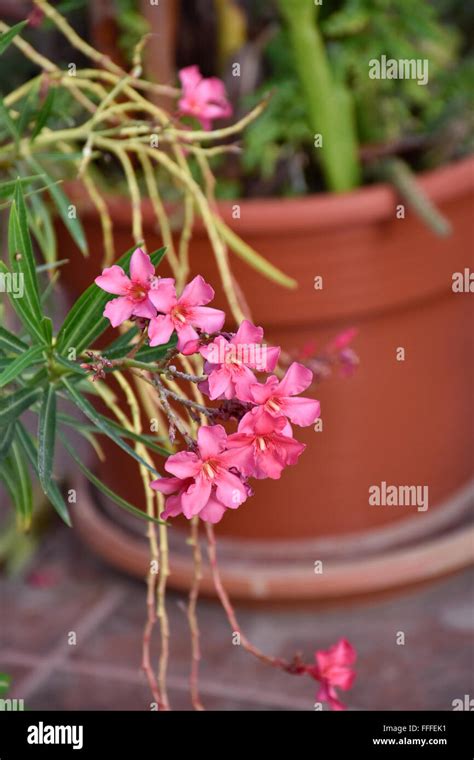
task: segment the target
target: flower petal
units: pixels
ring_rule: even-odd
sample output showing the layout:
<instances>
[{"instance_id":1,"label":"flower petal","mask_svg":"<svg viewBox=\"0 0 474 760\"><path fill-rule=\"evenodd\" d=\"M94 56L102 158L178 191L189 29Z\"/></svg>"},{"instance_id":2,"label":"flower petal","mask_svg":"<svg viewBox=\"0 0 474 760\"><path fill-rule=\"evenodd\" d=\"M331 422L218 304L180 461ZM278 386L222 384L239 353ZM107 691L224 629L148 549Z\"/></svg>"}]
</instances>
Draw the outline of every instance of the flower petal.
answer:
<instances>
[{"instance_id":1,"label":"flower petal","mask_svg":"<svg viewBox=\"0 0 474 760\"><path fill-rule=\"evenodd\" d=\"M189 319L193 325L208 333L216 332L222 329L225 321L225 312L211 307L202 306L192 307Z\"/></svg>"},{"instance_id":2,"label":"flower petal","mask_svg":"<svg viewBox=\"0 0 474 760\"><path fill-rule=\"evenodd\" d=\"M149 299L146 298L139 302L135 302L133 312L134 316L136 316L148 319L152 319L156 317L156 310Z\"/></svg>"},{"instance_id":3,"label":"flower petal","mask_svg":"<svg viewBox=\"0 0 474 760\"><path fill-rule=\"evenodd\" d=\"M148 285L151 277L153 277L155 273L155 268L151 261L150 256L144 252L141 248L137 248L131 256L130 265L130 274L132 281L137 282L143 285Z\"/></svg>"},{"instance_id":4,"label":"flower petal","mask_svg":"<svg viewBox=\"0 0 474 760\"><path fill-rule=\"evenodd\" d=\"M116 327L131 317L133 313L135 305L133 301L125 297L120 297L110 300L106 305L103 314L103 316L109 319L113 327Z\"/></svg>"},{"instance_id":5,"label":"flower petal","mask_svg":"<svg viewBox=\"0 0 474 760\"><path fill-rule=\"evenodd\" d=\"M177 324L176 329L178 337L178 342L177 347L179 351L186 355L190 355L197 352L199 345L199 336L192 326L187 323L183 324Z\"/></svg>"},{"instance_id":6,"label":"flower petal","mask_svg":"<svg viewBox=\"0 0 474 760\"><path fill-rule=\"evenodd\" d=\"M278 395L283 396L294 396L306 390L311 384L313 380L313 374L311 370L303 365L296 362L293 362L288 369L280 383L278 389Z\"/></svg>"},{"instance_id":7,"label":"flower petal","mask_svg":"<svg viewBox=\"0 0 474 760\"><path fill-rule=\"evenodd\" d=\"M178 490L183 487L183 481L179 478L173 477L169 478L163 477L155 480L150 483L151 488L160 492L166 495L172 494Z\"/></svg>"},{"instance_id":8,"label":"flower petal","mask_svg":"<svg viewBox=\"0 0 474 760\"><path fill-rule=\"evenodd\" d=\"M126 295L131 284L130 280L121 267L117 265L112 265L114 266L104 269L101 275L95 278L95 282L100 288L109 293L117 295Z\"/></svg>"},{"instance_id":9,"label":"flower petal","mask_svg":"<svg viewBox=\"0 0 474 760\"><path fill-rule=\"evenodd\" d=\"M222 518L225 512L226 508L224 505L211 495L206 505L201 510L199 513L199 517L209 523L214 524L219 522Z\"/></svg>"},{"instance_id":10,"label":"flower petal","mask_svg":"<svg viewBox=\"0 0 474 760\"><path fill-rule=\"evenodd\" d=\"M166 314L170 312L177 302L175 286L175 280L172 278L156 278L151 284L148 296L157 310L158 311Z\"/></svg>"},{"instance_id":11,"label":"flower petal","mask_svg":"<svg viewBox=\"0 0 474 760\"><path fill-rule=\"evenodd\" d=\"M212 487L212 483L206 477L199 475L193 483L182 496L182 502L183 514L189 519L199 513L202 508L206 506L210 496Z\"/></svg>"},{"instance_id":12,"label":"flower petal","mask_svg":"<svg viewBox=\"0 0 474 760\"><path fill-rule=\"evenodd\" d=\"M240 478L223 468L219 468L215 481L216 487L216 494L219 501L229 508L238 508L247 498L247 491Z\"/></svg>"},{"instance_id":13,"label":"flower petal","mask_svg":"<svg viewBox=\"0 0 474 760\"><path fill-rule=\"evenodd\" d=\"M320 405L319 401L307 398L300 398L289 397L285 398L280 398L279 402L281 410L293 423L303 427L313 424L320 415Z\"/></svg>"},{"instance_id":14,"label":"flower petal","mask_svg":"<svg viewBox=\"0 0 474 760\"><path fill-rule=\"evenodd\" d=\"M222 425L215 425L211 426L203 426L199 428L197 437L199 450L202 459L204 460L216 457L225 449L227 438L227 433Z\"/></svg>"},{"instance_id":15,"label":"flower petal","mask_svg":"<svg viewBox=\"0 0 474 760\"><path fill-rule=\"evenodd\" d=\"M207 304L213 299L215 294L213 289L204 279L201 275L197 275L191 282L187 284L178 300L179 303L184 306L199 306Z\"/></svg>"},{"instance_id":16,"label":"flower petal","mask_svg":"<svg viewBox=\"0 0 474 760\"><path fill-rule=\"evenodd\" d=\"M165 470L180 479L193 478L199 474L201 467L201 462L198 457L194 452L182 451L170 456L166 461L164 465Z\"/></svg>"},{"instance_id":17,"label":"flower petal","mask_svg":"<svg viewBox=\"0 0 474 760\"><path fill-rule=\"evenodd\" d=\"M171 318L167 315L159 315L151 320L148 329L148 334L150 341L150 346L155 346L164 344L168 342L174 330L174 326Z\"/></svg>"}]
</instances>

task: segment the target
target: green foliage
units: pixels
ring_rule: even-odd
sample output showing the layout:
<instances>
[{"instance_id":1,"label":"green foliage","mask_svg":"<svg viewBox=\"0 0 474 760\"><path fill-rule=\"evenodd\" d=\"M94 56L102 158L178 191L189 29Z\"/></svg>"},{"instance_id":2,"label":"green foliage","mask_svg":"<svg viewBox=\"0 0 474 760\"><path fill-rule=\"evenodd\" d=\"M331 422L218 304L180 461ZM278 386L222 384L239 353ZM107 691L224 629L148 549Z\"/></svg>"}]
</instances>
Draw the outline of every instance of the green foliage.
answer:
<instances>
[{"instance_id":1,"label":"green foliage","mask_svg":"<svg viewBox=\"0 0 474 760\"><path fill-rule=\"evenodd\" d=\"M169 453L156 438L130 431L96 410L85 396L92 388L80 363L83 350L91 347L106 330L108 323L102 316L105 305L111 296L92 284L72 307L57 334L53 335L52 322L45 313L38 273L36 264L29 229L28 211L25 201L24 182L18 180L8 190L10 201L8 232L9 268L0 261L0 275L19 278L23 284L22 298L8 291L10 302L20 320L24 337L18 337L4 327L0 329L0 479L8 490L20 528L29 529L33 514L33 494L31 472L37 478L43 491L66 524L71 524L68 508L55 477L54 466L56 440L63 426L73 427L91 443L95 443L94 433L104 434L155 475L160 475L126 440L142 444L147 450L164 455ZM143 514L108 488L83 463L69 442L66 447L79 468L93 484L124 509L135 514ZM116 359L125 358L132 348L131 341L138 332L133 328L125 337L121 336L105 349ZM142 347L133 359L151 363L160 359L174 342L155 348ZM83 415L82 421L57 410L58 395L67 400ZM31 434L24 423L25 414L38 416L37 436ZM117 262L128 272L133 247ZM166 253L161 249L150 255L156 267Z\"/></svg>"},{"instance_id":2,"label":"green foliage","mask_svg":"<svg viewBox=\"0 0 474 760\"><path fill-rule=\"evenodd\" d=\"M425 165L432 165L473 149L472 93L473 59L468 47L469 31L474 25L465 5L454 0L421 1L415 4L410 0L331 0L318 7L317 27L322 36L333 82L344 87L352 102L359 145L396 142L415 136L426 138L426 145L445 140L444 129L457 135L458 141L449 142L453 152L425 150ZM247 128L244 137L243 166L249 174L267 179L282 161L290 164L298 155L300 164L307 167L306 180L293 186L292 191L307 192L313 180L313 168L322 153L313 147L313 125L317 115L312 119L310 105L314 94L310 88L302 86L303 79L297 65L298 45L296 37L288 34L289 20L294 1L281 0L281 19L284 24L265 47L265 63L268 73L257 95L272 91L272 100L265 114ZM425 87L412 79L371 79L368 75L369 61L383 56L395 59L429 59L429 82ZM340 118L331 120L334 126L350 137L340 110ZM320 64L319 60L305 60L306 77ZM319 104L320 111L331 101L329 97ZM461 5L467 18L461 23ZM285 183L280 189L284 192L288 189Z\"/></svg>"}]
</instances>

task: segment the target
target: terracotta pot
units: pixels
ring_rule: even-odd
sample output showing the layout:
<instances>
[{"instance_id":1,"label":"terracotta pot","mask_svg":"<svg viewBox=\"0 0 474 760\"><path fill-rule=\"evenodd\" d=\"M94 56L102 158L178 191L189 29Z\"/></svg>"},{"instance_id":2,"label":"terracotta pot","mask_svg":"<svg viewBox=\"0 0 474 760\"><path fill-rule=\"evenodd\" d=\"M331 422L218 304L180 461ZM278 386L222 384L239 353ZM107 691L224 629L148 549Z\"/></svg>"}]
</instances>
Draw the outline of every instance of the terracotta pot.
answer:
<instances>
[{"instance_id":1,"label":"terracotta pot","mask_svg":"<svg viewBox=\"0 0 474 760\"><path fill-rule=\"evenodd\" d=\"M248 300L255 323L264 325L267 341L294 350L313 338L320 345L348 325L360 328L355 347L361 359L360 368L350 380L334 377L320 385L316 394L322 405L323 432L296 431L307 447L297 467L287 469L279 481L258 481L254 497L243 508L228 513L218 528L219 534L239 539L294 540L348 534L382 527L400 520L420 520L424 514L411 507L369 506L368 488L379 483L429 486L429 510L434 510L473 477L473 424L472 295L452 292L452 274L473 266L472 215L474 160L468 159L421 176L418 182L453 225L452 236L439 239L408 211L403 221L394 216L399 199L389 186L379 185L340 195L327 194L299 199L253 200L239 202L241 219L232 221L232 203L220 203L221 214L250 245L299 282L298 291L285 290L261 277L234 255L231 260L234 272ZM114 467L102 468L101 475L134 502L141 493L136 465L112 445L108 450ZM219 277L206 235L198 225L191 244L192 270L218 286ZM75 296L90 283L101 265L98 253L85 262L75 251L63 279ZM129 202L119 196L108 199L114 222L116 251L121 252L132 245ZM100 227L95 211L86 203L79 208L92 252L102 251ZM160 244L152 210L145 200L143 207L147 246L152 249ZM59 229L60 245L69 254L72 245L64 230ZM216 305L225 307L224 293L217 287ZM314 290L314 277L323 277L323 290ZM405 361L397 361L397 348L405 349Z\"/></svg>"}]
</instances>

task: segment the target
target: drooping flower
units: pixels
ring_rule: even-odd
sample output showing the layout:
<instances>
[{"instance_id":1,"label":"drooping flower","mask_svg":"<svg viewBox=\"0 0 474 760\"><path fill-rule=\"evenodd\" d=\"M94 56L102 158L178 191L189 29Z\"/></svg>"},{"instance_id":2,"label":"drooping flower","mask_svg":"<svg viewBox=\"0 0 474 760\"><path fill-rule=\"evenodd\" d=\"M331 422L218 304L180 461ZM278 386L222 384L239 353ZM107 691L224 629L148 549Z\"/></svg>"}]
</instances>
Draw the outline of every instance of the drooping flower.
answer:
<instances>
[{"instance_id":1,"label":"drooping flower","mask_svg":"<svg viewBox=\"0 0 474 760\"><path fill-rule=\"evenodd\" d=\"M307 426L313 424L320 414L320 401L308 398L295 398L296 395L304 391L311 385L313 374L309 369L298 363L294 362L290 366L282 380L278 381L277 377L273 376L268 377L265 384L254 384L249 387L248 397L242 400L250 401L259 405L252 410L252 414L260 414L264 410L275 417L283 415L289 418L291 422L300 426Z\"/></svg>"},{"instance_id":2,"label":"drooping flower","mask_svg":"<svg viewBox=\"0 0 474 760\"><path fill-rule=\"evenodd\" d=\"M227 447L234 458L235 466L246 476L250 476L260 479L266 478L279 479L284 466L294 465L305 448L305 445L294 439L291 433L291 429L286 418L282 416L276 418L264 410L258 416L248 412L241 420L238 427L238 432L229 436L227 440Z\"/></svg>"},{"instance_id":3,"label":"drooping flower","mask_svg":"<svg viewBox=\"0 0 474 760\"><path fill-rule=\"evenodd\" d=\"M307 672L320 682L320 687L315 699L319 701L327 701L333 710L343 710L347 708L339 699L335 687L345 690L350 689L356 676L355 670L351 667L354 663L357 655L353 646L345 638L341 640L327 650L318 650L315 655L316 664L307 668Z\"/></svg>"},{"instance_id":4,"label":"drooping flower","mask_svg":"<svg viewBox=\"0 0 474 760\"><path fill-rule=\"evenodd\" d=\"M114 265L103 270L102 274L95 279L96 284L105 291L120 296L107 302L103 315L109 319L114 328L133 316L147 318L153 318L156 314L156 310L149 298L150 289L154 280L155 270L150 258L141 248L137 248L132 255L130 262L130 278L119 265Z\"/></svg>"},{"instance_id":5,"label":"drooping flower","mask_svg":"<svg viewBox=\"0 0 474 760\"><path fill-rule=\"evenodd\" d=\"M162 515L165 519L182 513L190 520L195 514L207 521L214 523L219 521L227 508L236 508L247 499L248 490L238 475L229 470L233 465L232 456L226 451L227 435L222 425L199 428L197 440L198 444L198 453L188 451L180 452L169 457L165 464L165 470L175 477L158 479L150 483L152 487L167 496L165 510Z\"/></svg>"},{"instance_id":6,"label":"drooping flower","mask_svg":"<svg viewBox=\"0 0 474 760\"><path fill-rule=\"evenodd\" d=\"M214 289L206 283L202 276L198 275L186 286L178 299L176 292L174 278L160 278L155 281L149 295L151 302L159 313L150 323L148 332L150 340L150 346L157 346L168 342L175 329L178 336L178 350L187 355L195 353L199 345L199 336L195 328L211 333L221 330L226 316L223 311L205 306L214 298Z\"/></svg>"},{"instance_id":7,"label":"drooping flower","mask_svg":"<svg viewBox=\"0 0 474 760\"><path fill-rule=\"evenodd\" d=\"M204 130L211 130L213 119L227 118L232 115L232 107L227 98L224 82L215 77L203 78L197 65L192 65L180 70L179 76L182 87L182 96L177 104L182 114L192 116L199 120Z\"/></svg>"},{"instance_id":8,"label":"drooping flower","mask_svg":"<svg viewBox=\"0 0 474 760\"><path fill-rule=\"evenodd\" d=\"M241 400L247 398L250 385L256 383L256 378L252 369L266 372L273 371L279 358L280 348L262 344L263 336L263 328L254 326L249 320L244 320L235 335L229 340L220 335L211 343L198 349L206 360L204 369L209 379L200 385L200 389L212 399L224 398L229 399L236 397Z\"/></svg>"}]
</instances>

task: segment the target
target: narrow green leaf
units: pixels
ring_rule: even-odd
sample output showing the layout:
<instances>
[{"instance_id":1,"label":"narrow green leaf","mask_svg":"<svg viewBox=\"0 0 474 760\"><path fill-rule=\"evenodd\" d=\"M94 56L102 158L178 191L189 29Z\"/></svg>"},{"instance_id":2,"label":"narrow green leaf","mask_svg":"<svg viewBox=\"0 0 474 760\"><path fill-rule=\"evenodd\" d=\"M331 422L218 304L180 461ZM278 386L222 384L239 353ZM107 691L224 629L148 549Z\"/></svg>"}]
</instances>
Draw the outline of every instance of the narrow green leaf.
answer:
<instances>
[{"instance_id":1,"label":"narrow green leaf","mask_svg":"<svg viewBox=\"0 0 474 760\"><path fill-rule=\"evenodd\" d=\"M173 451L164 447L156 443L157 438L151 435L143 434L139 434L132 431L128 430L119 424L103 415L99 415L103 420L107 424L115 430L121 437L142 443L151 450L163 456L169 456ZM82 428L84 431L105 434L99 430L93 425L87 425L83 423L79 423L77 419L69 415L59 412L57 420L70 427L76 429Z\"/></svg>"},{"instance_id":2,"label":"narrow green leaf","mask_svg":"<svg viewBox=\"0 0 474 760\"><path fill-rule=\"evenodd\" d=\"M12 27L7 31L3 32L0 36L0 56L6 50L13 40L15 36L21 32L28 22L26 20L20 22Z\"/></svg>"},{"instance_id":3,"label":"narrow green leaf","mask_svg":"<svg viewBox=\"0 0 474 760\"><path fill-rule=\"evenodd\" d=\"M41 178L40 175L29 175L16 179L7 181L0 183L0 199L5 199L13 197L18 180L23 185L29 186L36 180Z\"/></svg>"},{"instance_id":4,"label":"narrow green leaf","mask_svg":"<svg viewBox=\"0 0 474 760\"><path fill-rule=\"evenodd\" d=\"M0 473L8 490L15 507L22 528L26 529L30 527L33 508L33 498L31 481L29 473L28 466L24 453L17 439L13 439L9 453L0 464Z\"/></svg>"},{"instance_id":5,"label":"narrow green leaf","mask_svg":"<svg viewBox=\"0 0 474 760\"><path fill-rule=\"evenodd\" d=\"M88 419L96 425L99 430L100 430L110 438L121 448L155 475L160 475L148 462L140 456L127 444L123 441L106 419L96 411L90 402L79 393L71 382L64 376L61 381L68 391L71 398Z\"/></svg>"},{"instance_id":6,"label":"narrow green leaf","mask_svg":"<svg viewBox=\"0 0 474 760\"><path fill-rule=\"evenodd\" d=\"M51 264L55 263L57 256L57 248L56 237L49 209L41 193L33 193L29 196L31 206L28 210L30 227L40 247L42 255L47 264ZM37 265L36 272L41 271Z\"/></svg>"},{"instance_id":7,"label":"narrow green leaf","mask_svg":"<svg viewBox=\"0 0 474 760\"><path fill-rule=\"evenodd\" d=\"M25 301L22 297L18 297L13 288L7 284L4 288L7 292L11 306L17 314L22 324L35 342L44 344L44 335L38 320L32 315L31 311ZM10 272L3 261L0 261L0 271L5 283L9 282L14 283L13 276L18 277L18 273Z\"/></svg>"},{"instance_id":8,"label":"narrow green leaf","mask_svg":"<svg viewBox=\"0 0 474 760\"><path fill-rule=\"evenodd\" d=\"M55 98L57 92L55 88L50 87L40 111L38 115L37 120L31 135L31 141L33 142L40 133L47 122L52 112Z\"/></svg>"},{"instance_id":9,"label":"narrow green leaf","mask_svg":"<svg viewBox=\"0 0 474 760\"><path fill-rule=\"evenodd\" d=\"M0 397L0 427L4 427L14 421L38 399L41 393L40 388L25 388L4 397Z\"/></svg>"},{"instance_id":10,"label":"narrow green leaf","mask_svg":"<svg viewBox=\"0 0 474 760\"><path fill-rule=\"evenodd\" d=\"M32 85L27 96L23 101L21 105L20 116L18 122L18 132L22 135L29 124L34 114L37 109L41 80L37 79Z\"/></svg>"},{"instance_id":11,"label":"narrow green leaf","mask_svg":"<svg viewBox=\"0 0 474 760\"><path fill-rule=\"evenodd\" d=\"M33 315L37 316L39 321L42 317L38 281L36 273L36 264L28 228L27 212L21 182L17 182L13 204L10 214L13 219L12 241L9 237L10 262L12 270L24 274L25 280L25 294L27 298Z\"/></svg>"},{"instance_id":12,"label":"narrow green leaf","mask_svg":"<svg viewBox=\"0 0 474 760\"><path fill-rule=\"evenodd\" d=\"M3 432L3 437L0 443L0 461L3 460L8 453L12 442L15 430L15 422L11 422L6 428Z\"/></svg>"},{"instance_id":13,"label":"narrow green leaf","mask_svg":"<svg viewBox=\"0 0 474 760\"><path fill-rule=\"evenodd\" d=\"M69 444L64 436L60 433L63 444L82 472L93 485L105 495L112 500L119 506L137 517L159 524L167 524L166 522L150 516L135 507L116 493L94 475L80 459L75 451Z\"/></svg>"},{"instance_id":14,"label":"narrow green leaf","mask_svg":"<svg viewBox=\"0 0 474 760\"><path fill-rule=\"evenodd\" d=\"M30 463L38 476L39 478L38 466L37 461L38 457L36 444L21 422L16 424L17 437ZM67 506L55 480L51 480L47 489L45 492L55 510L64 522L71 528L72 525Z\"/></svg>"},{"instance_id":15,"label":"narrow green leaf","mask_svg":"<svg viewBox=\"0 0 474 760\"><path fill-rule=\"evenodd\" d=\"M67 369L73 374L79 375L83 377L87 377L88 375L87 371L81 368L79 364L71 361L60 355L55 352L54 355L54 360L66 369Z\"/></svg>"},{"instance_id":16,"label":"narrow green leaf","mask_svg":"<svg viewBox=\"0 0 474 760\"><path fill-rule=\"evenodd\" d=\"M3 123L5 127L15 142L15 144L18 144L19 138L19 133L17 127L15 123L11 117L5 104L3 98L0 97L0 123Z\"/></svg>"},{"instance_id":17,"label":"narrow green leaf","mask_svg":"<svg viewBox=\"0 0 474 760\"><path fill-rule=\"evenodd\" d=\"M85 348L91 346L96 339L102 334L109 325L108 320L103 317L103 312L108 301L114 297L102 290L94 282L80 297L73 306L65 320L57 336L57 350L61 353L71 347L75 348L78 355ZM122 267L128 274L130 259L136 247L135 245L117 261L117 265ZM165 255L166 249L162 248L149 255L156 268Z\"/></svg>"},{"instance_id":18,"label":"narrow green leaf","mask_svg":"<svg viewBox=\"0 0 474 760\"><path fill-rule=\"evenodd\" d=\"M0 388L2 388L13 380L26 369L40 359L43 349L41 346L32 346L14 360L12 360L8 367L4 371L0 373Z\"/></svg>"},{"instance_id":19,"label":"narrow green leaf","mask_svg":"<svg viewBox=\"0 0 474 760\"><path fill-rule=\"evenodd\" d=\"M70 202L61 187L54 183L54 181L39 163L32 157L28 157L28 161L35 173L39 173L43 175L43 180L49 185L48 190L55 204L57 210L61 218L74 241L83 254L87 255L87 243L81 222L77 217L70 218L69 214Z\"/></svg>"},{"instance_id":20,"label":"narrow green leaf","mask_svg":"<svg viewBox=\"0 0 474 760\"><path fill-rule=\"evenodd\" d=\"M38 428L38 472L40 481L44 491L46 492L51 482L54 459L55 442L56 432L56 395L55 388L50 384L44 394L40 412Z\"/></svg>"},{"instance_id":21,"label":"narrow green leaf","mask_svg":"<svg viewBox=\"0 0 474 760\"><path fill-rule=\"evenodd\" d=\"M28 344L22 341L10 332L4 328L0 326L0 348L8 352L21 353L28 349Z\"/></svg>"}]
</instances>

